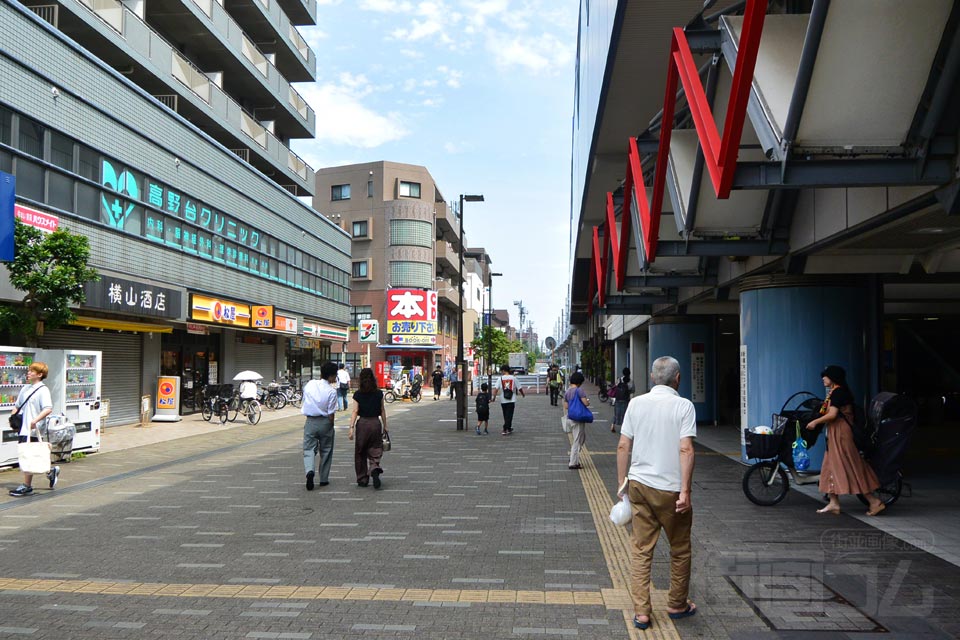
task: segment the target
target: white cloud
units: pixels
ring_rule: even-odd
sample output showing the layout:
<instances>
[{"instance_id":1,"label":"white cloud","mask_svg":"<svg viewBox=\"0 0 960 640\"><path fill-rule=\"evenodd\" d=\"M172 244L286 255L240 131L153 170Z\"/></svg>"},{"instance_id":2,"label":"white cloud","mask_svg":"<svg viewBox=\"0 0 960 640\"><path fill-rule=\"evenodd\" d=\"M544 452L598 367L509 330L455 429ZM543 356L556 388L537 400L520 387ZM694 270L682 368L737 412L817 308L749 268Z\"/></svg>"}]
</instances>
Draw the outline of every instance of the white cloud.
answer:
<instances>
[{"instance_id":1,"label":"white cloud","mask_svg":"<svg viewBox=\"0 0 960 640\"><path fill-rule=\"evenodd\" d=\"M363 10L385 13L408 13L413 10L413 6L411 2L406 1L400 2L393 0L361 0L358 7Z\"/></svg>"},{"instance_id":2,"label":"white cloud","mask_svg":"<svg viewBox=\"0 0 960 640\"><path fill-rule=\"evenodd\" d=\"M394 112L382 114L363 104L362 99L378 89L371 86L364 76L345 73L340 75L340 83L310 84L300 85L298 89L316 113L316 140L320 143L328 143L369 149L410 135L400 115Z\"/></svg>"},{"instance_id":3,"label":"white cloud","mask_svg":"<svg viewBox=\"0 0 960 640\"><path fill-rule=\"evenodd\" d=\"M573 59L574 50L571 44L562 41L552 34L545 33L537 37L521 36L508 36L501 34L492 34L487 40L487 48L494 57L494 61L498 66L505 67L519 66L533 73L556 73L569 66Z\"/></svg>"}]
</instances>

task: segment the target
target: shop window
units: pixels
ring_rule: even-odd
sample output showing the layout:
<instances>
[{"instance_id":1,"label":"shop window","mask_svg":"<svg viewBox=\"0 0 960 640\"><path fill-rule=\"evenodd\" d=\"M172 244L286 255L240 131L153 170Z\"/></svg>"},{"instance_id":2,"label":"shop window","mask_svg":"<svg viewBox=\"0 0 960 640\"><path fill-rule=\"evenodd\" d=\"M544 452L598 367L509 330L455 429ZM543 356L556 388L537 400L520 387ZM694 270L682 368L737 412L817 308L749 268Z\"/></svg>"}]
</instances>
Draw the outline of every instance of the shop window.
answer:
<instances>
[{"instance_id":1,"label":"shop window","mask_svg":"<svg viewBox=\"0 0 960 640\"><path fill-rule=\"evenodd\" d=\"M350 200L350 184L343 184L341 185L333 185L331 188L331 200L333 201Z\"/></svg>"},{"instance_id":2,"label":"shop window","mask_svg":"<svg viewBox=\"0 0 960 640\"><path fill-rule=\"evenodd\" d=\"M420 198L421 192L421 183L401 181L399 185L399 195L403 197Z\"/></svg>"}]
</instances>

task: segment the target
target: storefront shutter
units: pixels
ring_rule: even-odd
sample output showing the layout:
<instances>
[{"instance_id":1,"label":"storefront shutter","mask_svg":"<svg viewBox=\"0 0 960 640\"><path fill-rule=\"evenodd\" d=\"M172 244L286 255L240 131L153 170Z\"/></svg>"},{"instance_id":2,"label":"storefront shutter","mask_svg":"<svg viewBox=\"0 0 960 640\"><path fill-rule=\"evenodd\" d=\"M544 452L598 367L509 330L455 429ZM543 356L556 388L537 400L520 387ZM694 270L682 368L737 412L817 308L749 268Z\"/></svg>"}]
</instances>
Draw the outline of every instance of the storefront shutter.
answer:
<instances>
[{"instance_id":1,"label":"storefront shutter","mask_svg":"<svg viewBox=\"0 0 960 640\"><path fill-rule=\"evenodd\" d=\"M258 344L236 343L235 360L236 371L226 372L222 380L228 383L232 382L232 377L240 371L249 370L255 371L262 374L265 385L277 377L276 348L274 344Z\"/></svg>"},{"instance_id":2,"label":"storefront shutter","mask_svg":"<svg viewBox=\"0 0 960 640\"><path fill-rule=\"evenodd\" d=\"M96 350L103 352L102 371L101 398L110 400L110 415L106 423L107 427L138 422L141 392L142 358L142 335L138 334L67 329L60 329L46 332L40 342L42 348L61 349Z\"/></svg>"}]
</instances>

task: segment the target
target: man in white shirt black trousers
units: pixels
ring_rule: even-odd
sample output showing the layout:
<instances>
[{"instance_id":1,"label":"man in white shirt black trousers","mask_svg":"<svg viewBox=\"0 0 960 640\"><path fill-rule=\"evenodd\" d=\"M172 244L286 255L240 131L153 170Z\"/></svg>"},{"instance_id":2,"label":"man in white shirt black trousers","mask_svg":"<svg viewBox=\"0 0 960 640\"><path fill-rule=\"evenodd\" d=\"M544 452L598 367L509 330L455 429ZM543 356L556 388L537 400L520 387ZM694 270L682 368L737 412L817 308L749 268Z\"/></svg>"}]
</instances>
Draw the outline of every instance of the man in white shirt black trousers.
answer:
<instances>
[{"instance_id":1,"label":"man in white shirt black trousers","mask_svg":"<svg viewBox=\"0 0 960 640\"><path fill-rule=\"evenodd\" d=\"M631 593L635 609L634 626L645 630L652 624L650 592L652 558L661 529L666 533L671 548L671 583L667 604L667 614L672 620L687 617L696 613L696 606L688 600L692 556L691 543L692 514L691 493L694 459L693 441L697 434L695 408L691 401L679 396L680 365L673 357L661 357L654 361L650 375L653 388L647 393L633 399L626 410L617 451L618 480L621 493L626 492L632 505L632 524Z\"/></svg>"},{"instance_id":2,"label":"man in white shirt black trousers","mask_svg":"<svg viewBox=\"0 0 960 640\"><path fill-rule=\"evenodd\" d=\"M307 491L313 491L315 484L316 464L316 455L320 453L319 478L315 485L328 486L334 446L334 419L338 406L337 365L328 361L321 366L321 380L311 380L304 386L303 395L302 413L305 417L303 445L303 456Z\"/></svg>"}]
</instances>

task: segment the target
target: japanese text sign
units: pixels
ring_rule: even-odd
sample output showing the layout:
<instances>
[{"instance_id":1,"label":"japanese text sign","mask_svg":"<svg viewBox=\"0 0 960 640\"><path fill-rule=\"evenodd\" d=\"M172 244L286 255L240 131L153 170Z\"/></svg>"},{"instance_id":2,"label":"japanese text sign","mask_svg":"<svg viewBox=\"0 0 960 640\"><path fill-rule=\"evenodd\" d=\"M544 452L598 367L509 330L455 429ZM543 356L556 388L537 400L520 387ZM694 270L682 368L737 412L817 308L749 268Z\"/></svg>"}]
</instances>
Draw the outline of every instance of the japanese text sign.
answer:
<instances>
[{"instance_id":1,"label":"japanese text sign","mask_svg":"<svg viewBox=\"0 0 960 640\"><path fill-rule=\"evenodd\" d=\"M181 306L181 291L147 283L103 275L99 281L83 283L86 300L84 306L145 316L172 318L180 318Z\"/></svg>"},{"instance_id":2,"label":"japanese text sign","mask_svg":"<svg viewBox=\"0 0 960 640\"><path fill-rule=\"evenodd\" d=\"M433 291L414 289L392 289L387 292L388 321L428 321L437 322L437 293Z\"/></svg>"},{"instance_id":3,"label":"japanese text sign","mask_svg":"<svg viewBox=\"0 0 960 640\"><path fill-rule=\"evenodd\" d=\"M256 328L265 328L269 329L274 327L274 306L252 306L252 326Z\"/></svg>"},{"instance_id":4,"label":"japanese text sign","mask_svg":"<svg viewBox=\"0 0 960 640\"><path fill-rule=\"evenodd\" d=\"M250 306L230 301L220 300L195 294L191 295L191 320L246 327L251 326Z\"/></svg>"}]
</instances>

